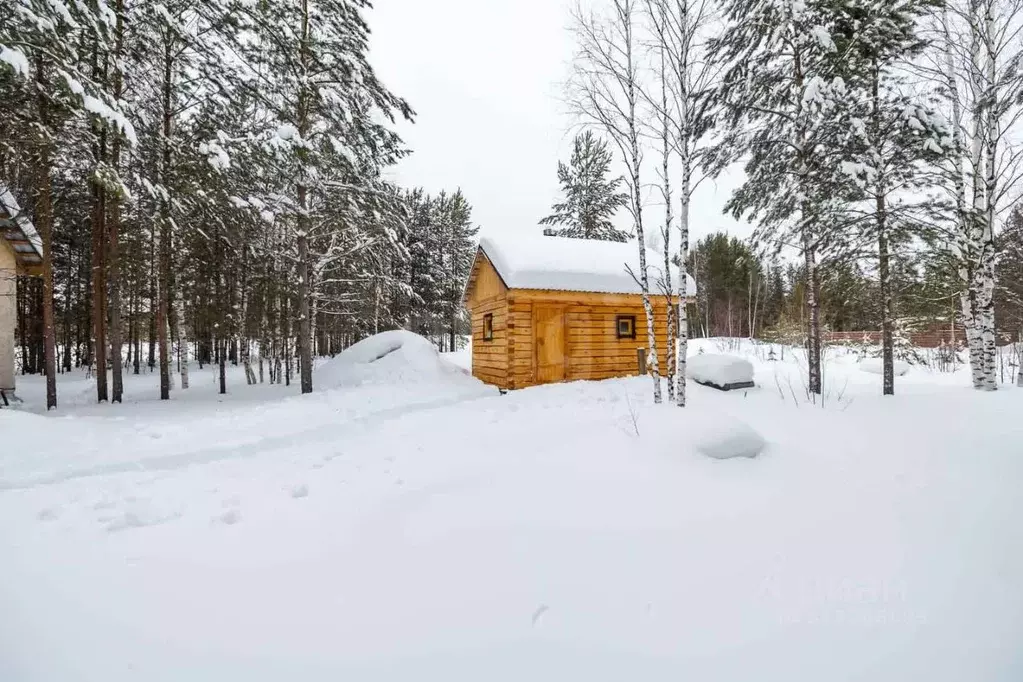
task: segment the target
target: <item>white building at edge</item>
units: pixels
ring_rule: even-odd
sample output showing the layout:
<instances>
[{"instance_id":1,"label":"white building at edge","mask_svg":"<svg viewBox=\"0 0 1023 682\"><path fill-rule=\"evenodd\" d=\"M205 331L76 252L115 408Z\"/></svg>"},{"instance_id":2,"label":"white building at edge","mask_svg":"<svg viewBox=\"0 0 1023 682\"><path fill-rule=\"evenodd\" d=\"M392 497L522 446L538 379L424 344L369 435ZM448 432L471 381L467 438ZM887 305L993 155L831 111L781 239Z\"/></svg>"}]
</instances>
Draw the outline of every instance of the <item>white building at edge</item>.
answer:
<instances>
[{"instance_id":1,"label":"white building at edge","mask_svg":"<svg viewBox=\"0 0 1023 682\"><path fill-rule=\"evenodd\" d=\"M41 275L43 252L41 239L30 221L5 185L0 184L0 389L10 401L15 389L15 329L17 321L17 275Z\"/></svg>"}]
</instances>

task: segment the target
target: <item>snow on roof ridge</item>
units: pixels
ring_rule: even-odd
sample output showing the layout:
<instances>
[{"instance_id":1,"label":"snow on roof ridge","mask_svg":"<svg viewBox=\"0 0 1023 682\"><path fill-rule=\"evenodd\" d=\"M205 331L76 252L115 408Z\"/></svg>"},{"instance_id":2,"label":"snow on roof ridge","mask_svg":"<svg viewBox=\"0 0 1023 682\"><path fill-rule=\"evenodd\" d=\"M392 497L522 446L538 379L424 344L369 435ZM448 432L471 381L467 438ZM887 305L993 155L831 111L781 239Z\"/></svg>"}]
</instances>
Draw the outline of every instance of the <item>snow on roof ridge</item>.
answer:
<instances>
[{"instance_id":1,"label":"snow on roof ridge","mask_svg":"<svg viewBox=\"0 0 1023 682\"><path fill-rule=\"evenodd\" d=\"M25 214L11 192L5 184L0 183L0 208L3 208L17 223L19 228L25 235L39 257L43 258L43 252L42 241L40 236L29 219Z\"/></svg>"},{"instance_id":2,"label":"snow on roof ridge","mask_svg":"<svg viewBox=\"0 0 1023 682\"><path fill-rule=\"evenodd\" d=\"M526 235L508 236L483 236L480 241L480 249L484 252L508 287L514 289L540 289L605 293L640 294L641 290L627 268L638 274L639 268L639 254L635 242L615 242L561 237ZM663 255L648 248L646 252L647 265L651 293L661 293L663 277ZM696 295L696 284L691 276L687 276L687 295ZM672 289L677 288L679 273L673 264L670 271Z\"/></svg>"}]
</instances>

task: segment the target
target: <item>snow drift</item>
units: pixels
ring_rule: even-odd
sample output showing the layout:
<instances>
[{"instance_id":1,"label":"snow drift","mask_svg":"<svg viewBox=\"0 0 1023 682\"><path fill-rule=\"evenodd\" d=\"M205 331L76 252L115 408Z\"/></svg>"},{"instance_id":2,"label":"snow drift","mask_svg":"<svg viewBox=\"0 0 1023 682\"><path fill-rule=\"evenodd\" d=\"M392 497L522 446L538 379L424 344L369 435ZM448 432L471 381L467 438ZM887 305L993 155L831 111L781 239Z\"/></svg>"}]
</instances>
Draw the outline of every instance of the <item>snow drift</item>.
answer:
<instances>
[{"instance_id":1,"label":"snow drift","mask_svg":"<svg viewBox=\"0 0 1023 682\"><path fill-rule=\"evenodd\" d=\"M748 387L753 385L753 365L747 360L740 357L724 354L703 353L689 357L687 361L687 376L697 382L724 389Z\"/></svg>"},{"instance_id":2,"label":"snow drift","mask_svg":"<svg viewBox=\"0 0 1023 682\"><path fill-rule=\"evenodd\" d=\"M432 343L424 337L405 330L393 330L374 335L360 341L317 368L316 379L324 387L340 388L371 385L448 384L484 387L482 383L452 363L443 359Z\"/></svg>"}]
</instances>

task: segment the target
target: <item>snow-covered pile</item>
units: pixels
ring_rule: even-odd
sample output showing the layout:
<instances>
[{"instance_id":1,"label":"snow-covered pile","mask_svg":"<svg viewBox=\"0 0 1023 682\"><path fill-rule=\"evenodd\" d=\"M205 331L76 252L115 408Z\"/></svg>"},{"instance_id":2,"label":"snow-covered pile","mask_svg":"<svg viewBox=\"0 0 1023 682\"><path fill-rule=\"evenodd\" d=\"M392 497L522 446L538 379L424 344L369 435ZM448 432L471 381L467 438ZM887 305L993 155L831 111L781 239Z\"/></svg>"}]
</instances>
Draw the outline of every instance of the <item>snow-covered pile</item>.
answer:
<instances>
[{"instance_id":1,"label":"snow-covered pile","mask_svg":"<svg viewBox=\"0 0 1023 682\"><path fill-rule=\"evenodd\" d=\"M878 375L883 374L883 363L881 358L865 358L859 361L859 367L862 371ZM892 362L895 376L903 376L909 371L910 366L907 362L896 360Z\"/></svg>"},{"instance_id":2,"label":"snow-covered pile","mask_svg":"<svg viewBox=\"0 0 1023 682\"><path fill-rule=\"evenodd\" d=\"M699 383L711 385L720 388L747 385L753 381L754 371L752 363L747 359L733 355L710 353L701 353L688 358L687 363L687 376Z\"/></svg>"},{"instance_id":3,"label":"snow-covered pile","mask_svg":"<svg viewBox=\"0 0 1023 682\"><path fill-rule=\"evenodd\" d=\"M315 377L320 386L332 388L340 388L370 385L394 385L399 386L413 384L452 383L483 386L482 382L468 375L453 363L443 359L433 344L426 338L406 330L395 330L377 334L360 341L317 368Z\"/></svg>"},{"instance_id":4,"label":"snow-covered pile","mask_svg":"<svg viewBox=\"0 0 1023 682\"><path fill-rule=\"evenodd\" d=\"M689 441L696 450L705 455L717 459L726 459L742 457L755 457L763 451L766 444L763 437L746 423L731 417L717 415L712 418L696 421L689 433Z\"/></svg>"},{"instance_id":5,"label":"snow-covered pile","mask_svg":"<svg viewBox=\"0 0 1023 682\"><path fill-rule=\"evenodd\" d=\"M480 246L507 286L511 288L638 294L642 291L631 273L639 273L639 254L635 244L595 240L515 234L482 237ZM649 274L652 284L663 281L662 255L648 249L646 257ZM678 269L672 266L670 276L673 291L678 286L679 276ZM687 291L689 296L696 296L696 284L692 277L687 277Z\"/></svg>"}]
</instances>

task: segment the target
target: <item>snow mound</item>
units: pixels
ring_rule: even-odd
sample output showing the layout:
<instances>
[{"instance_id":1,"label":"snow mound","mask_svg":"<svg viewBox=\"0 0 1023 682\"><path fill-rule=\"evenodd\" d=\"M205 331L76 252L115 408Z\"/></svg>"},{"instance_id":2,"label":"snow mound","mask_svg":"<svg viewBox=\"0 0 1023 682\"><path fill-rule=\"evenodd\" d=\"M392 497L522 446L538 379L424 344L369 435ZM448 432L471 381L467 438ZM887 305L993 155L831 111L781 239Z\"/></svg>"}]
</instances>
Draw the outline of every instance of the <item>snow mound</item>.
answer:
<instances>
[{"instance_id":1,"label":"snow mound","mask_svg":"<svg viewBox=\"0 0 1023 682\"><path fill-rule=\"evenodd\" d=\"M753 378L754 372L753 365L746 359L732 355L722 354L703 353L687 358L687 376L698 383L710 385L714 387L724 389L746 387L753 385Z\"/></svg>"},{"instance_id":2,"label":"snow mound","mask_svg":"<svg viewBox=\"0 0 1023 682\"><path fill-rule=\"evenodd\" d=\"M883 374L883 363L881 358L865 358L858 363L861 370L870 373L879 375ZM893 363L894 374L898 376L904 375L908 372L910 367L908 363L896 360Z\"/></svg>"},{"instance_id":3,"label":"snow mound","mask_svg":"<svg viewBox=\"0 0 1023 682\"><path fill-rule=\"evenodd\" d=\"M698 452L715 459L727 459L739 457L753 458L763 451L766 443L762 436L750 426L740 420L723 416L715 416L715 418L699 421L690 433L690 441Z\"/></svg>"},{"instance_id":4,"label":"snow mound","mask_svg":"<svg viewBox=\"0 0 1023 682\"><path fill-rule=\"evenodd\" d=\"M350 387L368 385L396 385L445 383L480 384L478 380L466 374L462 369L443 359L432 343L422 336L403 330L386 331L367 338L350 347L318 368L317 377L321 384L328 387Z\"/></svg>"}]
</instances>

